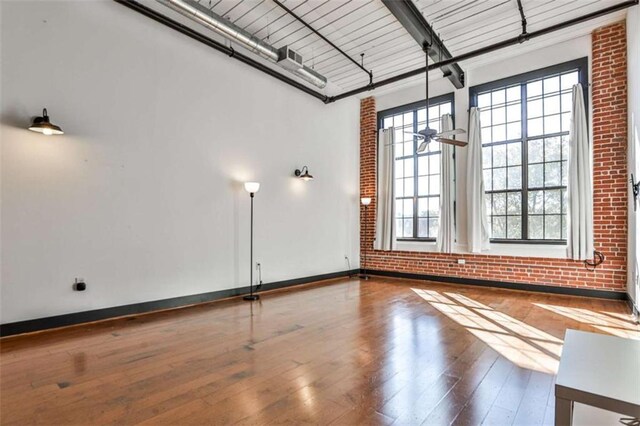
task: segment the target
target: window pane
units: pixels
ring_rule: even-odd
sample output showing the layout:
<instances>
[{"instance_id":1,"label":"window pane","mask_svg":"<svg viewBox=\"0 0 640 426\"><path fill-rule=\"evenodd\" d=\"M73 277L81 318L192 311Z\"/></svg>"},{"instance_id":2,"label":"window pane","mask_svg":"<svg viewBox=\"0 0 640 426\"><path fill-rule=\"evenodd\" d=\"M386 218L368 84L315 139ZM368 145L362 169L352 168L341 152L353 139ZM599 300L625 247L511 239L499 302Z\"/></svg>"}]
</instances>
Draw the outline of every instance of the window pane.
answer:
<instances>
[{"instance_id":1,"label":"window pane","mask_svg":"<svg viewBox=\"0 0 640 426\"><path fill-rule=\"evenodd\" d=\"M404 199L403 202L403 217L408 218L412 218L413 216L413 199Z\"/></svg>"},{"instance_id":2,"label":"window pane","mask_svg":"<svg viewBox=\"0 0 640 426\"><path fill-rule=\"evenodd\" d=\"M506 217L495 217L495 215L492 219L492 238L502 239L506 238Z\"/></svg>"},{"instance_id":3,"label":"window pane","mask_svg":"<svg viewBox=\"0 0 640 426\"><path fill-rule=\"evenodd\" d=\"M415 175L414 174L414 162L413 158L409 158L402 161L404 161L404 176L406 177Z\"/></svg>"},{"instance_id":4,"label":"window pane","mask_svg":"<svg viewBox=\"0 0 640 426\"><path fill-rule=\"evenodd\" d=\"M542 93L542 83L541 79L536 81L528 82L527 87L527 97L529 98L541 95Z\"/></svg>"},{"instance_id":5,"label":"window pane","mask_svg":"<svg viewBox=\"0 0 640 426\"><path fill-rule=\"evenodd\" d=\"M537 99L539 100L533 100L528 102L527 105L527 116L528 118L532 118L541 117L543 114L543 104L541 99Z\"/></svg>"},{"instance_id":6,"label":"window pane","mask_svg":"<svg viewBox=\"0 0 640 426\"><path fill-rule=\"evenodd\" d=\"M422 157L418 157L418 175L420 176L424 176L428 174L428 157L424 156L420 156Z\"/></svg>"},{"instance_id":7,"label":"window pane","mask_svg":"<svg viewBox=\"0 0 640 426\"><path fill-rule=\"evenodd\" d=\"M570 131L571 119L571 113L563 113L561 116L561 123L562 131L564 132L568 132Z\"/></svg>"},{"instance_id":8,"label":"window pane","mask_svg":"<svg viewBox=\"0 0 640 426\"><path fill-rule=\"evenodd\" d=\"M440 192L440 179L439 175L434 175L429 177L429 194L432 195L438 195Z\"/></svg>"},{"instance_id":9,"label":"window pane","mask_svg":"<svg viewBox=\"0 0 640 426\"><path fill-rule=\"evenodd\" d=\"M512 215L521 215L521 202L522 194L519 192L512 193L507 193L507 214Z\"/></svg>"},{"instance_id":10,"label":"window pane","mask_svg":"<svg viewBox=\"0 0 640 426\"><path fill-rule=\"evenodd\" d=\"M418 216L421 217L427 217L428 215L428 198L419 198L418 201Z\"/></svg>"},{"instance_id":11,"label":"window pane","mask_svg":"<svg viewBox=\"0 0 640 426\"><path fill-rule=\"evenodd\" d=\"M541 118L538 118L534 119L530 119L527 121L527 125L528 135L531 136L538 136L543 134L543 119Z\"/></svg>"},{"instance_id":12,"label":"window pane","mask_svg":"<svg viewBox=\"0 0 640 426\"><path fill-rule=\"evenodd\" d=\"M507 219L507 239L522 239L521 232L521 224L522 218L519 216L508 216Z\"/></svg>"},{"instance_id":13,"label":"window pane","mask_svg":"<svg viewBox=\"0 0 640 426\"><path fill-rule=\"evenodd\" d=\"M545 214L561 214L561 190L549 190L545 191L544 198L545 198L544 203L544 210Z\"/></svg>"},{"instance_id":14,"label":"window pane","mask_svg":"<svg viewBox=\"0 0 640 426\"><path fill-rule=\"evenodd\" d=\"M510 105L507 108L507 121L510 122L520 121L521 119L521 106L519 102L518 104Z\"/></svg>"},{"instance_id":15,"label":"window pane","mask_svg":"<svg viewBox=\"0 0 640 426\"><path fill-rule=\"evenodd\" d=\"M540 139L528 141L528 163L530 164L535 163L539 163L543 162L543 140Z\"/></svg>"},{"instance_id":16,"label":"window pane","mask_svg":"<svg viewBox=\"0 0 640 426\"><path fill-rule=\"evenodd\" d=\"M396 219L395 232L396 237L398 238L402 238L403 236L403 220L401 219Z\"/></svg>"},{"instance_id":17,"label":"window pane","mask_svg":"<svg viewBox=\"0 0 640 426\"><path fill-rule=\"evenodd\" d=\"M521 89L519 85L518 86L514 86L507 89L506 93L507 97L507 102L516 101L520 100L521 94Z\"/></svg>"},{"instance_id":18,"label":"window pane","mask_svg":"<svg viewBox=\"0 0 640 426\"><path fill-rule=\"evenodd\" d=\"M485 126L486 127L491 125L492 124L491 117L492 116L492 112L490 108L486 108L486 109L480 111L480 120L481 126Z\"/></svg>"},{"instance_id":19,"label":"window pane","mask_svg":"<svg viewBox=\"0 0 640 426\"><path fill-rule=\"evenodd\" d=\"M567 186L568 184L568 163L567 161L563 161L561 164L562 174L562 181L561 185L563 186Z\"/></svg>"},{"instance_id":20,"label":"window pane","mask_svg":"<svg viewBox=\"0 0 640 426\"><path fill-rule=\"evenodd\" d=\"M551 116L544 116L544 130L545 134L559 133L561 130L560 115L555 115Z\"/></svg>"},{"instance_id":21,"label":"window pane","mask_svg":"<svg viewBox=\"0 0 640 426\"><path fill-rule=\"evenodd\" d=\"M553 76L555 77L545 78L543 84L544 93L545 95L551 93L553 93L559 91L560 83L560 81L559 76Z\"/></svg>"},{"instance_id":22,"label":"window pane","mask_svg":"<svg viewBox=\"0 0 640 426\"><path fill-rule=\"evenodd\" d=\"M414 195L414 179L410 177L404 179L404 193L401 195L405 197L410 197Z\"/></svg>"},{"instance_id":23,"label":"window pane","mask_svg":"<svg viewBox=\"0 0 640 426\"><path fill-rule=\"evenodd\" d=\"M485 107L490 106L491 102L491 95L490 93L486 93L478 96L478 107L481 108Z\"/></svg>"},{"instance_id":24,"label":"window pane","mask_svg":"<svg viewBox=\"0 0 640 426\"><path fill-rule=\"evenodd\" d=\"M552 96L544 98L544 113L545 115L556 114L560 112L560 99L559 95L555 95L557 96Z\"/></svg>"},{"instance_id":25,"label":"window pane","mask_svg":"<svg viewBox=\"0 0 640 426\"><path fill-rule=\"evenodd\" d=\"M403 237L405 237L409 238L413 237L413 220L411 219L404 219L403 224Z\"/></svg>"},{"instance_id":26,"label":"window pane","mask_svg":"<svg viewBox=\"0 0 640 426\"><path fill-rule=\"evenodd\" d=\"M560 215L546 215L544 221L544 239L560 239L561 233L561 219Z\"/></svg>"},{"instance_id":27,"label":"window pane","mask_svg":"<svg viewBox=\"0 0 640 426\"><path fill-rule=\"evenodd\" d=\"M502 124L501 125L493 126L492 131L492 138L493 142L503 141L506 140L506 125Z\"/></svg>"},{"instance_id":28,"label":"window pane","mask_svg":"<svg viewBox=\"0 0 640 426\"><path fill-rule=\"evenodd\" d=\"M507 159L508 165L512 166L521 164L522 157L521 156L521 143L510 143L507 147Z\"/></svg>"},{"instance_id":29,"label":"window pane","mask_svg":"<svg viewBox=\"0 0 640 426\"><path fill-rule=\"evenodd\" d=\"M543 187L543 164L536 164L534 165L528 165L528 188L538 188Z\"/></svg>"},{"instance_id":30,"label":"window pane","mask_svg":"<svg viewBox=\"0 0 640 426\"><path fill-rule=\"evenodd\" d=\"M528 239L543 239L544 236L543 229L544 224L542 216L529 216L528 221L528 230L529 234Z\"/></svg>"},{"instance_id":31,"label":"window pane","mask_svg":"<svg viewBox=\"0 0 640 426\"><path fill-rule=\"evenodd\" d=\"M493 190L492 179L492 171L491 169L487 169L483 171L483 176L485 188L485 191L489 191Z\"/></svg>"},{"instance_id":32,"label":"window pane","mask_svg":"<svg viewBox=\"0 0 640 426\"><path fill-rule=\"evenodd\" d=\"M491 101L493 105L504 103L505 103L505 89L498 89L491 92Z\"/></svg>"},{"instance_id":33,"label":"window pane","mask_svg":"<svg viewBox=\"0 0 640 426\"><path fill-rule=\"evenodd\" d=\"M440 116L447 114L451 114L451 105L449 102L445 102L447 103L440 104Z\"/></svg>"},{"instance_id":34,"label":"window pane","mask_svg":"<svg viewBox=\"0 0 640 426\"><path fill-rule=\"evenodd\" d=\"M413 123L413 112L408 112L403 115L403 121L405 126L412 125Z\"/></svg>"},{"instance_id":35,"label":"window pane","mask_svg":"<svg viewBox=\"0 0 640 426\"><path fill-rule=\"evenodd\" d=\"M570 73L564 74L561 77L561 89L564 90L571 89L573 85L578 84L578 71L575 71Z\"/></svg>"},{"instance_id":36,"label":"window pane","mask_svg":"<svg viewBox=\"0 0 640 426\"><path fill-rule=\"evenodd\" d=\"M506 110L503 106L498 108L493 108L492 111L492 125L501 124L505 123L506 121Z\"/></svg>"},{"instance_id":37,"label":"window pane","mask_svg":"<svg viewBox=\"0 0 640 426\"><path fill-rule=\"evenodd\" d=\"M555 162L553 163L545 163L545 186L559 186L561 183L561 177L560 162Z\"/></svg>"},{"instance_id":38,"label":"window pane","mask_svg":"<svg viewBox=\"0 0 640 426\"><path fill-rule=\"evenodd\" d=\"M436 174L440 174L440 169L441 155L439 154L434 154L436 155L431 155L427 158L429 158L429 174L433 175Z\"/></svg>"},{"instance_id":39,"label":"window pane","mask_svg":"<svg viewBox=\"0 0 640 426\"><path fill-rule=\"evenodd\" d=\"M385 129L389 128L393 126L393 117L385 117L383 121L383 128Z\"/></svg>"},{"instance_id":40,"label":"window pane","mask_svg":"<svg viewBox=\"0 0 640 426\"><path fill-rule=\"evenodd\" d=\"M520 121L515 123L509 123L507 126L507 132L506 139L509 140L513 140L521 138L521 125Z\"/></svg>"},{"instance_id":41,"label":"window pane","mask_svg":"<svg viewBox=\"0 0 640 426\"><path fill-rule=\"evenodd\" d=\"M486 127L481 129L481 142L483 143L487 143L492 142L492 138L491 127Z\"/></svg>"},{"instance_id":42,"label":"window pane","mask_svg":"<svg viewBox=\"0 0 640 426\"><path fill-rule=\"evenodd\" d=\"M544 191L529 191L528 196L528 214L542 214L544 210Z\"/></svg>"},{"instance_id":43,"label":"window pane","mask_svg":"<svg viewBox=\"0 0 640 426\"><path fill-rule=\"evenodd\" d=\"M546 162L553 161L559 161L561 158L561 142L559 136L554 138L546 138L544 141L544 157Z\"/></svg>"},{"instance_id":44,"label":"window pane","mask_svg":"<svg viewBox=\"0 0 640 426\"><path fill-rule=\"evenodd\" d=\"M561 219L562 230L561 237L561 238L566 240L567 238L567 222L566 215L563 215Z\"/></svg>"},{"instance_id":45,"label":"window pane","mask_svg":"<svg viewBox=\"0 0 640 426\"><path fill-rule=\"evenodd\" d=\"M396 199L395 202L395 217L398 218L402 218L403 216L403 203L401 199Z\"/></svg>"},{"instance_id":46,"label":"window pane","mask_svg":"<svg viewBox=\"0 0 640 426\"><path fill-rule=\"evenodd\" d=\"M492 215L506 215L507 211L506 202L506 193L494 193L492 203L493 203L492 208Z\"/></svg>"},{"instance_id":47,"label":"window pane","mask_svg":"<svg viewBox=\"0 0 640 426\"><path fill-rule=\"evenodd\" d=\"M429 217L438 217L439 215L439 197L435 196L436 197L429 197L428 200Z\"/></svg>"},{"instance_id":48,"label":"window pane","mask_svg":"<svg viewBox=\"0 0 640 426\"><path fill-rule=\"evenodd\" d=\"M421 108L417 110L417 117L418 123L422 123L424 125L425 120L426 122L426 110L425 108ZM419 128L421 128L420 125Z\"/></svg>"},{"instance_id":49,"label":"window pane","mask_svg":"<svg viewBox=\"0 0 640 426\"><path fill-rule=\"evenodd\" d=\"M567 112L572 110L572 93L570 92L561 95L561 111L563 112Z\"/></svg>"},{"instance_id":50,"label":"window pane","mask_svg":"<svg viewBox=\"0 0 640 426\"><path fill-rule=\"evenodd\" d=\"M439 223L439 219L437 218L430 218L429 221L429 237L433 238L437 237Z\"/></svg>"},{"instance_id":51,"label":"window pane","mask_svg":"<svg viewBox=\"0 0 640 426\"><path fill-rule=\"evenodd\" d=\"M520 189L522 186L522 171L521 166L514 166L508 168L507 183L507 189Z\"/></svg>"},{"instance_id":52,"label":"window pane","mask_svg":"<svg viewBox=\"0 0 640 426\"><path fill-rule=\"evenodd\" d=\"M428 178L429 177L424 176L422 177L418 177L418 195L421 196L425 195L429 195Z\"/></svg>"},{"instance_id":53,"label":"window pane","mask_svg":"<svg viewBox=\"0 0 640 426\"><path fill-rule=\"evenodd\" d=\"M420 238L424 238L428 237L428 219L418 219L418 237Z\"/></svg>"},{"instance_id":54,"label":"window pane","mask_svg":"<svg viewBox=\"0 0 640 426\"><path fill-rule=\"evenodd\" d=\"M483 167L484 169L492 167L491 166L491 162L492 148L490 147L483 147Z\"/></svg>"},{"instance_id":55,"label":"window pane","mask_svg":"<svg viewBox=\"0 0 640 426\"><path fill-rule=\"evenodd\" d=\"M506 166L507 159L506 158L506 145L497 145L492 147L493 151L492 153L493 159L493 167L502 167Z\"/></svg>"},{"instance_id":56,"label":"window pane","mask_svg":"<svg viewBox=\"0 0 640 426\"><path fill-rule=\"evenodd\" d=\"M506 189L506 168L497 168L493 169L493 190L501 190Z\"/></svg>"}]
</instances>

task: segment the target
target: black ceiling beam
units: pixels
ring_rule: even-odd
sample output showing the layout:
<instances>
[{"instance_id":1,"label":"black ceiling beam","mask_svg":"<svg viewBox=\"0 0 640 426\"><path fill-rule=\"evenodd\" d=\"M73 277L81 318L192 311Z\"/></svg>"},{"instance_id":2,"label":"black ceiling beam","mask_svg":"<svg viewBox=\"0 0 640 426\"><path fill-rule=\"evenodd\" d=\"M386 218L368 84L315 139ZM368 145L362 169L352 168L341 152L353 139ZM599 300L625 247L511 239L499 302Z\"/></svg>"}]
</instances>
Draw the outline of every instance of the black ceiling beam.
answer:
<instances>
[{"instance_id":1,"label":"black ceiling beam","mask_svg":"<svg viewBox=\"0 0 640 426\"><path fill-rule=\"evenodd\" d=\"M290 9L278 0L272 0L287 13L297 20L337 51L354 64L368 74L370 83L372 82L373 76L372 71L366 69L363 65L359 63L354 59L319 32Z\"/></svg>"},{"instance_id":2,"label":"black ceiling beam","mask_svg":"<svg viewBox=\"0 0 640 426\"><path fill-rule=\"evenodd\" d=\"M524 40L520 35L494 44L459 55L455 57L432 64L427 67L423 67L416 69L382 80L375 82L372 84L351 90L329 98L325 103L330 103L358 94L368 91L412 77L423 74L428 70L433 70L443 66L453 64L492 52L503 48L522 43L524 41L560 30L593 19L631 7L638 5L640 0L628 0L623 2L582 16L529 33Z\"/></svg>"},{"instance_id":3,"label":"black ceiling beam","mask_svg":"<svg viewBox=\"0 0 640 426\"><path fill-rule=\"evenodd\" d=\"M451 54L445 46L442 41L434 32L432 28L415 5L412 0L382 0L383 4L387 7L405 29L417 42L423 48L428 47L427 51L431 59L436 63L452 58ZM456 62L439 67L443 73L452 83L457 89L464 88L464 72Z\"/></svg>"},{"instance_id":4,"label":"black ceiling beam","mask_svg":"<svg viewBox=\"0 0 640 426\"><path fill-rule=\"evenodd\" d=\"M282 74L262 63L257 61L250 57L239 52L232 47L229 47L198 32L189 27L178 22L134 0L114 0L115 2L125 6L185 35L229 56L246 64L275 78L324 102L327 103L329 98L325 95L316 91L297 81Z\"/></svg>"}]
</instances>

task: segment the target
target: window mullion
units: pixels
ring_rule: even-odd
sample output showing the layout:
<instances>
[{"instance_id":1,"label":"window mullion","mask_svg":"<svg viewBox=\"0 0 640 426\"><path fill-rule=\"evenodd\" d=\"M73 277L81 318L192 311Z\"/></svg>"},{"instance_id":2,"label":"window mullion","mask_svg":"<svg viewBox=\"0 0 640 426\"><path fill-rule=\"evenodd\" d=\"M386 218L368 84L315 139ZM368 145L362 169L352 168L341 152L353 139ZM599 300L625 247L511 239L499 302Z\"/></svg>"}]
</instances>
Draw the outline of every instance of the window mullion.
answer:
<instances>
[{"instance_id":1,"label":"window mullion","mask_svg":"<svg viewBox=\"0 0 640 426\"><path fill-rule=\"evenodd\" d=\"M527 112L527 86L525 82L524 84L521 84L521 121L522 143L521 155L522 161L522 174L521 209L522 207L521 215L522 219L521 232L521 239L525 240L529 239L528 222L528 141Z\"/></svg>"},{"instance_id":2,"label":"window mullion","mask_svg":"<svg viewBox=\"0 0 640 426\"><path fill-rule=\"evenodd\" d=\"M414 187L413 220L413 237L418 239L418 167L417 144L417 139L413 134L412 138L413 139L414 177ZM413 110L413 133L417 133L418 129L417 128L418 124L417 113L418 109L417 108Z\"/></svg>"}]
</instances>

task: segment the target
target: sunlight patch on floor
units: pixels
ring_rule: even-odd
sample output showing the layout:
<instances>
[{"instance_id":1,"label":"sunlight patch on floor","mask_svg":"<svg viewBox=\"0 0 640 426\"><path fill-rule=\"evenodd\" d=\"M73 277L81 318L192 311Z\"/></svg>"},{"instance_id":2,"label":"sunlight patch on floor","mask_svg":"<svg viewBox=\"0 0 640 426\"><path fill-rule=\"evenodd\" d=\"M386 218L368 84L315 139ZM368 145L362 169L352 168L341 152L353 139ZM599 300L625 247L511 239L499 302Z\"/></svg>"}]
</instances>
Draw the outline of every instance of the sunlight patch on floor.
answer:
<instances>
[{"instance_id":1,"label":"sunlight patch on floor","mask_svg":"<svg viewBox=\"0 0 640 426\"><path fill-rule=\"evenodd\" d=\"M640 327L631 320L630 315L625 318L624 314L604 312L599 312L586 309L552 305L539 303L534 303L534 305L547 310L590 326L594 328L619 337L640 340Z\"/></svg>"},{"instance_id":2,"label":"sunlight patch on floor","mask_svg":"<svg viewBox=\"0 0 640 426\"><path fill-rule=\"evenodd\" d=\"M436 291L413 288L414 292L436 309L465 328L507 359L520 367L551 374L556 374L563 342L559 339L525 323L458 293L447 292L443 294Z\"/></svg>"}]
</instances>

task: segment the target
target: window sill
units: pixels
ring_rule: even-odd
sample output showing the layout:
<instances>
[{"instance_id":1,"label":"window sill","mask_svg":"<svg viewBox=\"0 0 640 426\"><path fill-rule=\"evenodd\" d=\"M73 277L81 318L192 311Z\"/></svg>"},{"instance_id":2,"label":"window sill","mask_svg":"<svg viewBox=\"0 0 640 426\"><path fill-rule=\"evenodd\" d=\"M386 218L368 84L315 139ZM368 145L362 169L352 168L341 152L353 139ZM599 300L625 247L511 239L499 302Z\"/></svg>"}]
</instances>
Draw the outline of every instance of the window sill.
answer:
<instances>
[{"instance_id":1,"label":"window sill","mask_svg":"<svg viewBox=\"0 0 640 426\"><path fill-rule=\"evenodd\" d=\"M547 258L567 259L567 245L557 245L525 244L519 243L515 244L503 243L490 244L490 249L479 253L474 253L479 255L498 256L532 257ZM429 252L436 253L436 243L429 241L396 241L396 251ZM471 254L467 249L466 244L455 244L453 254Z\"/></svg>"}]
</instances>

